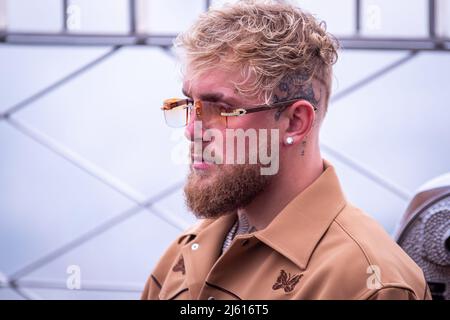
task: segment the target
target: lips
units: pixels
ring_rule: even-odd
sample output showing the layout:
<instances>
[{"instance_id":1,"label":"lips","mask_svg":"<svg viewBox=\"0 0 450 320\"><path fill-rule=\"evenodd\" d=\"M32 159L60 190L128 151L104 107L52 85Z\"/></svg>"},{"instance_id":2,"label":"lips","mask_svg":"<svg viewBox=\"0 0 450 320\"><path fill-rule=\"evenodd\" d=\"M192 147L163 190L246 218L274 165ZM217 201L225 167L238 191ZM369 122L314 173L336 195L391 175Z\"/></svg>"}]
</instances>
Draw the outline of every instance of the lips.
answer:
<instances>
[{"instance_id":1,"label":"lips","mask_svg":"<svg viewBox=\"0 0 450 320\"><path fill-rule=\"evenodd\" d=\"M192 164L192 167L197 170L206 170L212 165L206 162L202 162L200 163L196 163Z\"/></svg>"},{"instance_id":2,"label":"lips","mask_svg":"<svg viewBox=\"0 0 450 320\"><path fill-rule=\"evenodd\" d=\"M208 161L207 161L201 156L195 155L191 155L191 165L193 169L198 170L206 170L210 168L213 164L212 162Z\"/></svg>"}]
</instances>

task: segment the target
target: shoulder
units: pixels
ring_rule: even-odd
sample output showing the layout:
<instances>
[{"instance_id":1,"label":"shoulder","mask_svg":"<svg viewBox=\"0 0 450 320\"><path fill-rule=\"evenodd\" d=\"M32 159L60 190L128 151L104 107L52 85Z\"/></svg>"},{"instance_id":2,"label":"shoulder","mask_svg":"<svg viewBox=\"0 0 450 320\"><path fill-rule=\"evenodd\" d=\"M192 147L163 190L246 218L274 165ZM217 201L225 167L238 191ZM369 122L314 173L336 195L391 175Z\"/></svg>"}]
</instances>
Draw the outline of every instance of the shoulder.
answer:
<instances>
[{"instance_id":1,"label":"shoulder","mask_svg":"<svg viewBox=\"0 0 450 320\"><path fill-rule=\"evenodd\" d=\"M348 203L335 219L318 245L310 262L320 270L319 274L327 279L325 286L329 287L329 293L339 291L342 296L336 298L353 299L386 298L390 296L394 298L423 299L427 296L427 287L422 270L415 263L396 243L377 222L361 210Z\"/></svg>"},{"instance_id":2,"label":"shoulder","mask_svg":"<svg viewBox=\"0 0 450 320\"><path fill-rule=\"evenodd\" d=\"M190 242L206 227L214 221L210 219L203 219L198 221L180 234L169 246L156 265L152 274L155 277L161 281L163 283L168 270L180 254L181 250L184 246Z\"/></svg>"},{"instance_id":3,"label":"shoulder","mask_svg":"<svg viewBox=\"0 0 450 320\"><path fill-rule=\"evenodd\" d=\"M154 267L147 281L141 296L142 299L158 299L160 289L166 280L167 275L179 258L181 253L181 249L193 239L203 229L211 223L211 220L200 220L180 234L168 247Z\"/></svg>"}]
</instances>

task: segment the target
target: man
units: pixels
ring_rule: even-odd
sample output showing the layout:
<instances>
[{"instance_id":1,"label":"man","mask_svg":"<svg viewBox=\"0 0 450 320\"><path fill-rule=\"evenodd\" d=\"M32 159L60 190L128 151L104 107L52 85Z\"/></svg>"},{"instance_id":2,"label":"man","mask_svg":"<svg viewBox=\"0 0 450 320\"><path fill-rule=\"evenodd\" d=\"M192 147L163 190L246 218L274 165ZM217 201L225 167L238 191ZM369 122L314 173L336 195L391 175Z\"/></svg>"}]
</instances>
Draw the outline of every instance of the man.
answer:
<instances>
[{"instance_id":1,"label":"man","mask_svg":"<svg viewBox=\"0 0 450 320\"><path fill-rule=\"evenodd\" d=\"M333 166L321 157L319 146L319 130L326 112L331 89L332 67L337 58L337 42L314 17L293 6L282 3L241 2L204 13L189 31L179 36L175 44L183 50L185 67L183 91L187 98L166 100L163 108L167 123L172 126L186 126L186 136L191 142L191 171L184 190L187 205L200 220L198 224L185 232L169 247L150 276L142 295L142 299L426 299L430 297L422 271L402 250L377 223L345 199ZM276 156L270 159L277 162L273 172L262 173L268 162L254 161L255 147L249 132L241 149L229 142L238 140L238 135L227 134L238 131L272 133L269 139L262 139L255 144Z\"/></svg>"}]
</instances>

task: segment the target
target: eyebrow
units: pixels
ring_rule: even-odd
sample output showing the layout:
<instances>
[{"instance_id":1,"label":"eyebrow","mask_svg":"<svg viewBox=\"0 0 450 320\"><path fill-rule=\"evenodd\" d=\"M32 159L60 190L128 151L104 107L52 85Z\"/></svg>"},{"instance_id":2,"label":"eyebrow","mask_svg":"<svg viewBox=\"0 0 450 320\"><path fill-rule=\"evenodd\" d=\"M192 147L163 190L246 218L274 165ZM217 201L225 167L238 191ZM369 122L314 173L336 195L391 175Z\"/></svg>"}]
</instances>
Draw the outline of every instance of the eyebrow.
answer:
<instances>
[{"instance_id":1,"label":"eyebrow","mask_svg":"<svg viewBox=\"0 0 450 320\"><path fill-rule=\"evenodd\" d=\"M199 95L199 99L203 101L217 102L221 101L228 102L236 102L236 99L232 97L225 97L224 93L218 92L209 92L211 93L207 93L201 94ZM192 98L192 97L183 87L182 92L186 97Z\"/></svg>"}]
</instances>

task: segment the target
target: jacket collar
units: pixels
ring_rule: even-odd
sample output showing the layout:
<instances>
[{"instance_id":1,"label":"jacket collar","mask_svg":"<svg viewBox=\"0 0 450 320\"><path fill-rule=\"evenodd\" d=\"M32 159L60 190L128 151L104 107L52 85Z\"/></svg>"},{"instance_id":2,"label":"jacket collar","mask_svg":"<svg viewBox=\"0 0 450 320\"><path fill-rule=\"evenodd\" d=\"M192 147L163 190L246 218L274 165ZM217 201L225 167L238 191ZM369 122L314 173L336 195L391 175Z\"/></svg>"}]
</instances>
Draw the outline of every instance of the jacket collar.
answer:
<instances>
[{"instance_id":1,"label":"jacket collar","mask_svg":"<svg viewBox=\"0 0 450 320\"><path fill-rule=\"evenodd\" d=\"M278 252L283 255L296 264L302 269L306 269L309 260L315 248L335 218L345 205L346 201L334 168L327 160L323 160L324 170L322 174L310 185L293 199L275 218L266 228L255 233L255 237Z\"/></svg>"},{"instance_id":2,"label":"jacket collar","mask_svg":"<svg viewBox=\"0 0 450 320\"><path fill-rule=\"evenodd\" d=\"M288 204L265 229L255 232L254 236L264 243L296 264L302 269L306 269L309 260L318 243L340 211L345 207L346 200L334 168L325 158L323 162L324 171L316 180L292 200ZM219 230L226 233L220 235L207 232L210 237L224 237L236 218L234 213L217 219L209 219L201 220L195 225L186 231L179 237L178 242L189 236L195 237L204 231L211 229Z\"/></svg>"}]
</instances>

